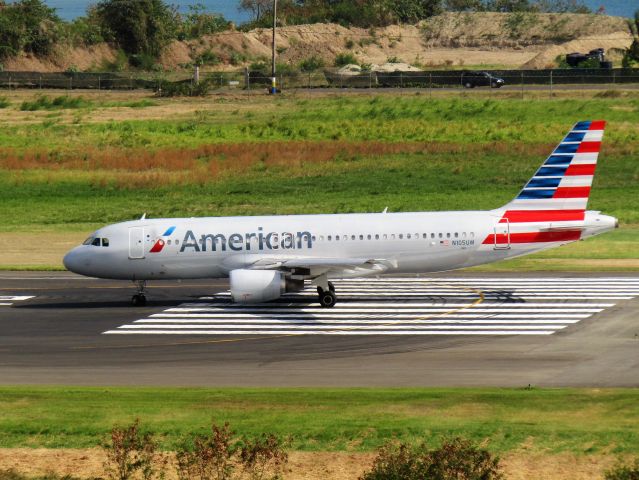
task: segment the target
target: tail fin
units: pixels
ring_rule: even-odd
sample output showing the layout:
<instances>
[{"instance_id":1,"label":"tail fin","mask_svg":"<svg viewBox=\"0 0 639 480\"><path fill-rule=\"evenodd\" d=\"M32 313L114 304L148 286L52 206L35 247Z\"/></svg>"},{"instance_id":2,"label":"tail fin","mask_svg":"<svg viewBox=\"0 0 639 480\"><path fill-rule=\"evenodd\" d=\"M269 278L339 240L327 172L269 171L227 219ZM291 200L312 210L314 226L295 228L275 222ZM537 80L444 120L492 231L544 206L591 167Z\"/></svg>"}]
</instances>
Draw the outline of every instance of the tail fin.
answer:
<instances>
[{"instance_id":1,"label":"tail fin","mask_svg":"<svg viewBox=\"0 0 639 480\"><path fill-rule=\"evenodd\" d=\"M605 121L581 121L576 124L525 186L516 198L502 208L510 212L515 216L520 215L528 216L535 211L539 214L544 213L551 217L557 215L561 217L574 214L582 217L587 205L598 156L605 126Z\"/></svg>"}]
</instances>

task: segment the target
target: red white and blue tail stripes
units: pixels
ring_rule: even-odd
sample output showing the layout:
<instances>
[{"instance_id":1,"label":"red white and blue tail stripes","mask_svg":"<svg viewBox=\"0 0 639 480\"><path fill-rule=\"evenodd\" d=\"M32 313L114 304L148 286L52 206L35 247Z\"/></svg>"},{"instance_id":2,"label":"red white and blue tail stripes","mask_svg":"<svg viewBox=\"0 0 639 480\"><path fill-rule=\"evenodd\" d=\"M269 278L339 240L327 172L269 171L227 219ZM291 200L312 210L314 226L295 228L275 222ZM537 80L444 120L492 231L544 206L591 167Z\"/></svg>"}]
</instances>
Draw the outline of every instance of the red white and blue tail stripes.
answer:
<instances>
[{"instance_id":1,"label":"red white and blue tail stripes","mask_svg":"<svg viewBox=\"0 0 639 480\"><path fill-rule=\"evenodd\" d=\"M509 224L505 233L496 233L485 239L484 244L527 244L565 242L578 240L581 236L586 209L606 121L581 121L576 124L537 171L515 199L500 209L500 224Z\"/></svg>"}]
</instances>

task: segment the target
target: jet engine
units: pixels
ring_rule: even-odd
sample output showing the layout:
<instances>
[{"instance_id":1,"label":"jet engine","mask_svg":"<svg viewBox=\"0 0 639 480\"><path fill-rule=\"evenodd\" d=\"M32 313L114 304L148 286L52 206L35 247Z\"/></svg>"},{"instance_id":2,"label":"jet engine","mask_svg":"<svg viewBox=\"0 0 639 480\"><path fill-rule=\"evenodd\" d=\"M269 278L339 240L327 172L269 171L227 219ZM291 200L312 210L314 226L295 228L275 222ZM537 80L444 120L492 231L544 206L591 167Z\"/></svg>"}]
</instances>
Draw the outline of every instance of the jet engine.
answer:
<instances>
[{"instance_id":1,"label":"jet engine","mask_svg":"<svg viewBox=\"0 0 639 480\"><path fill-rule=\"evenodd\" d=\"M256 270L239 269L230 271L230 290L234 301L240 303L254 303L265 302L277 299L284 293L303 290L304 284L303 280L295 280L285 276L282 272L270 270Z\"/></svg>"}]
</instances>

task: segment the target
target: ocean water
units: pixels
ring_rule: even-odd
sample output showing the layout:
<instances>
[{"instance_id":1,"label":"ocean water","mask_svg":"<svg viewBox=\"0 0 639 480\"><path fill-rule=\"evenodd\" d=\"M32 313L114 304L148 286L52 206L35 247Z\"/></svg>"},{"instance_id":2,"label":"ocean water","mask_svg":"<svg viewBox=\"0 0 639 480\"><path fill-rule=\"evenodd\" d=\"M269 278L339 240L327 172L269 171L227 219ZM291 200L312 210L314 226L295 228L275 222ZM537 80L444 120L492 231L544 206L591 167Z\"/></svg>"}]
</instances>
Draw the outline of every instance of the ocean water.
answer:
<instances>
[{"instance_id":1,"label":"ocean water","mask_svg":"<svg viewBox=\"0 0 639 480\"><path fill-rule=\"evenodd\" d=\"M223 14L225 18L238 24L247 21L249 17L248 13L238 11L239 1L233 0L168 0L167 3L177 5L180 11L188 12L188 6L200 3L204 5L208 11L217 12ZM602 5L605 9L605 12L609 15L632 17L635 11L639 9L639 0L583 0L583 3L596 12ZM58 14L64 19L69 20L84 14L88 4L96 3L96 0L46 0L46 3L50 6L57 9Z\"/></svg>"}]
</instances>

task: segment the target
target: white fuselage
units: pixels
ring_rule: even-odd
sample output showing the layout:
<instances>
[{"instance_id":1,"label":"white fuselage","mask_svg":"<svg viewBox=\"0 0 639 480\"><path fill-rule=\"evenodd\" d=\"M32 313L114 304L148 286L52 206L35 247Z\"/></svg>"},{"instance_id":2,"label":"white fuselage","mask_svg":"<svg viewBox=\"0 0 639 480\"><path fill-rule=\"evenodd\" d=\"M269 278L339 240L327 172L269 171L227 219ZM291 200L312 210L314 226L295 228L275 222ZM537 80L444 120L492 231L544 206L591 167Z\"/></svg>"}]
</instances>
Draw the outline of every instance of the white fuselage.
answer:
<instances>
[{"instance_id":1,"label":"white fuselage","mask_svg":"<svg viewBox=\"0 0 639 480\"><path fill-rule=\"evenodd\" d=\"M472 211L316 215L240 217L215 217L184 219L145 219L106 226L92 234L93 244L78 246L65 256L64 263L69 270L88 276L115 279L147 280L227 277L232 270L256 267L260 261L274 262L299 258L338 259L358 258L378 260L383 269L341 269L339 275L326 272L329 277L363 276L378 273L419 273L443 271L489 263L550 248L610 230L616 226L616 218L588 211L582 221L527 224L523 227L503 220L504 209L489 211ZM555 241L510 241L522 227L527 232L564 231L577 232L577 238L560 234ZM307 273L311 277L315 274L311 263Z\"/></svg>"}]
</instances>

